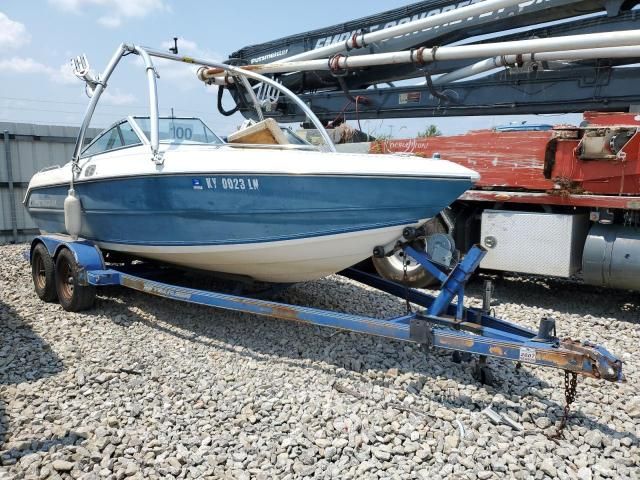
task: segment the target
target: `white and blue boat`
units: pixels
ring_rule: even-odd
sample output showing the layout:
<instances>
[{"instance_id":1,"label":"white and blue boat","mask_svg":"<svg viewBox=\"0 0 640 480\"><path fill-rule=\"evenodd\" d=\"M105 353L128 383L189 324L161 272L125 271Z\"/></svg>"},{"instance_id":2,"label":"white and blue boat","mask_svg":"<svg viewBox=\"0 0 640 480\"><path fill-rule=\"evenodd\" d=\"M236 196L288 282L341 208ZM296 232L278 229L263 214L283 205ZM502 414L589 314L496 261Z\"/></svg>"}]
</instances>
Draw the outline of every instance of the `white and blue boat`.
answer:
<instances>
[{"instance_id":1,"label":"white and blue boat","mask_svg":"<svg viewBox=\"0 0 640 480\"><path fill-rule=\"evenodd\" d=\"M331 142L324 152L307 145L251 145L225 143L198 118L166 118L158 116L153 56L187 62L181 57L134 46L122 45L98 81L85 67L77 69L93 93L72 160L65 165L35 174L30 183L24 202L42 232L65 234L91 240L102 249L190 268L246 276L261 281L290 283L316 279L337 272L369 257L375 247L389 244L401 238L404 227L421 225L450 204L478 179L478 173L445 160L398 156L336 153ZM106 129L85 147L83 138L96 105L110 75L122 56L134 52L145 60L150 88L150 116L128 117ZM189 58L188 62L226 69L237 78L274 82L266 77L215 62ZM308 114L330 143L320 123L309 110ZM294 94L275 84L285 95Z\"/></svg>"}]
</instances>

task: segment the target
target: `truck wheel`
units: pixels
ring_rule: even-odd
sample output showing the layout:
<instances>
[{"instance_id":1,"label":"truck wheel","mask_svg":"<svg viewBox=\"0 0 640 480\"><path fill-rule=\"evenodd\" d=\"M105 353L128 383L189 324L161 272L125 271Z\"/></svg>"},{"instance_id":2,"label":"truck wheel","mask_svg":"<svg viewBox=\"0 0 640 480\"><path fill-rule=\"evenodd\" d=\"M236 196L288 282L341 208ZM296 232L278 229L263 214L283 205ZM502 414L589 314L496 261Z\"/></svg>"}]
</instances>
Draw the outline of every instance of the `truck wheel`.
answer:
<instances>
[{"instance_id":1,"label":"truck wheel","mask_svg":"<svg viewBox=\"0 0 640 480\"><path fill-rule=\"evenodd\" d=\"M416 261L408 256L407 272L405 281L403 264L404 260L403 252L400 251L389 257L380 258L372 257L373 265L380 276L388 280L403 284L405 283L412 288L423 288L439 284L438 280L427 271ZM447 233L446 227L442 219L438 216L428 221L425 226L427 235L438 233ZM415 246L416 250L425 248L424 241Z\"/></svg>"},{"instance_id":2,"label":"truck wheel","mask_svg":"<svg viewBox=\"0 0 640 480\"><path fill-rule=\"evenodd\" d=\"M55 266L53 260L44 244L38 242L33 251L31 257L31 263L32 277L35 291L39 298L46 302L53 302L58 299L55 282Z\"/></svg>"},{"instance_id":3,"label":"truck wheel","mask_svg":"<svg viewBox=\"0 0 640 480\"><path fill-rule=\"evenodd\" d=\"M65 311L76 312L88 309L93 305L95 299L96 291L95 287L90 285L79 285L79 274L80 268L70 250L65 248L60 251L57 257L55 265L55 280L56 288L60 304Z\"/></svg>"}]
</instances>

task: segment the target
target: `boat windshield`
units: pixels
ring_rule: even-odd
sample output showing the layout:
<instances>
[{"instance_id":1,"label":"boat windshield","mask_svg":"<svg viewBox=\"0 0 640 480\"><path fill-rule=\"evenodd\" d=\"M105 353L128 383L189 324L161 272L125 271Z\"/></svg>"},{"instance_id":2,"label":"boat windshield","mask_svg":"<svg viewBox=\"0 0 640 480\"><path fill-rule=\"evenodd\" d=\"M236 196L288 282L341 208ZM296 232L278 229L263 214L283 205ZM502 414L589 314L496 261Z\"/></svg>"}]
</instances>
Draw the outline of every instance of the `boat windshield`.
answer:
<instances>
[{"instance_id":1,"label":"boat windshield","mask_svg":"<svg viewBox=\"0 0 640 480\"><path fill-rule=\"evenodd\" d=\"M159 120L159 141L167 143L192 144L223 144L224 142L217 136L198 118L161 118ZM149 140L151 136L150 133L151 128L149 117L133 117L136 122Z\"/></svg>"}]
</instances>

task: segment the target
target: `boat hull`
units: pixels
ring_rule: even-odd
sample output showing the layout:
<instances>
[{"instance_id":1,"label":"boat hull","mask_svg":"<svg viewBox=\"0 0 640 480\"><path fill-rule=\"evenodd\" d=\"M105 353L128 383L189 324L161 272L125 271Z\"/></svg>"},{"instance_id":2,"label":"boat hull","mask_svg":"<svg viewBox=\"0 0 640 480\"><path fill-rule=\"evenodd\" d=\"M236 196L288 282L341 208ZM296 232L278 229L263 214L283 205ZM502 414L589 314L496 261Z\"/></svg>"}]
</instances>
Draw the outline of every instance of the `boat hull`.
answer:
<instances>
[{"instance_id":1,"label":"boat hull","mask_svg":"<svg viewBox=\"0 0 640 480\"><path fill-rule=\"evenodd\" d=\"M375 246L390 243L402 235L402 227L385 228L283 241L214 246L161 247L113 244L98 242L99 247L109 250L125 251L129 254L185 267L214 272L220 272L250 277L256 280L279 283L291 283L309 281L327 276L353 265L368 257Z\"/></svg>"},{"instance_id":2,"label":"boat hull","mask_svg":"<svg viewBox=\"0 0 640 480\"><path fill-rule=\"evenodd\" d=\"M319 278L343 269L368 257L375 246L387 244L400 237L405 226L418 224L434 216L471 186L471 179L406 176L284 175L245 174L224 175L190 173L146 175L75 182L75 189L82 202L83 215L81 236L94 241L104 248L187 267L249 276L258 280L277 282L297 282ZM62 185L32 187L26 200L27 207L42 232L52 233L65 232L63 203L69 186Z\"/></svg>"}]
</instances>

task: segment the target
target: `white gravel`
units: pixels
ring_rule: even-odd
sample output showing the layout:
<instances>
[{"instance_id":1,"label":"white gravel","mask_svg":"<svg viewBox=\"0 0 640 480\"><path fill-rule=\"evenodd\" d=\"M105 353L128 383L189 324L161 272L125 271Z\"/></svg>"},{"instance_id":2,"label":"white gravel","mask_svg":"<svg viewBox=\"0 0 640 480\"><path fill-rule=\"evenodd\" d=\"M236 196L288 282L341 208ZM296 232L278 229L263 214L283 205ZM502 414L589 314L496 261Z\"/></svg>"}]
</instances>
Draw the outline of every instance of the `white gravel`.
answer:
<instances>
[{"instance_id":1,"label":"white gravel","mask_svg":"<svg viewBox=\"0 0 640 480\"><path fill-rule=\"evenodd\" d=\"M640 295L572 285L553 280L497 279L496 314L535 328L541 315L556 317L560 335L600 342L625 361L626 384L614 384L581 378L571 420L562 439L551 439L563 409L563 377L558 371L490 361L501 385L485 387L473 381L470 364L454 364L444 352L425 353L409 344L173 302L117 288L102 290L94 310L79 314L65 313L59 305L42 303L33 292L29 267L20 255L25 246L0 246L0 478L235 478L437 479L442 478L633 478L640 479L640 373L637 360L640 353ZM290 288L281 298L285 301L381 316L404 312L403 302L336 276ZM524 425L524 432L492 424L480 411L488 406ZM478 305L480 282L470 286L471 302Z\"/></svg>"}]
</instances>

